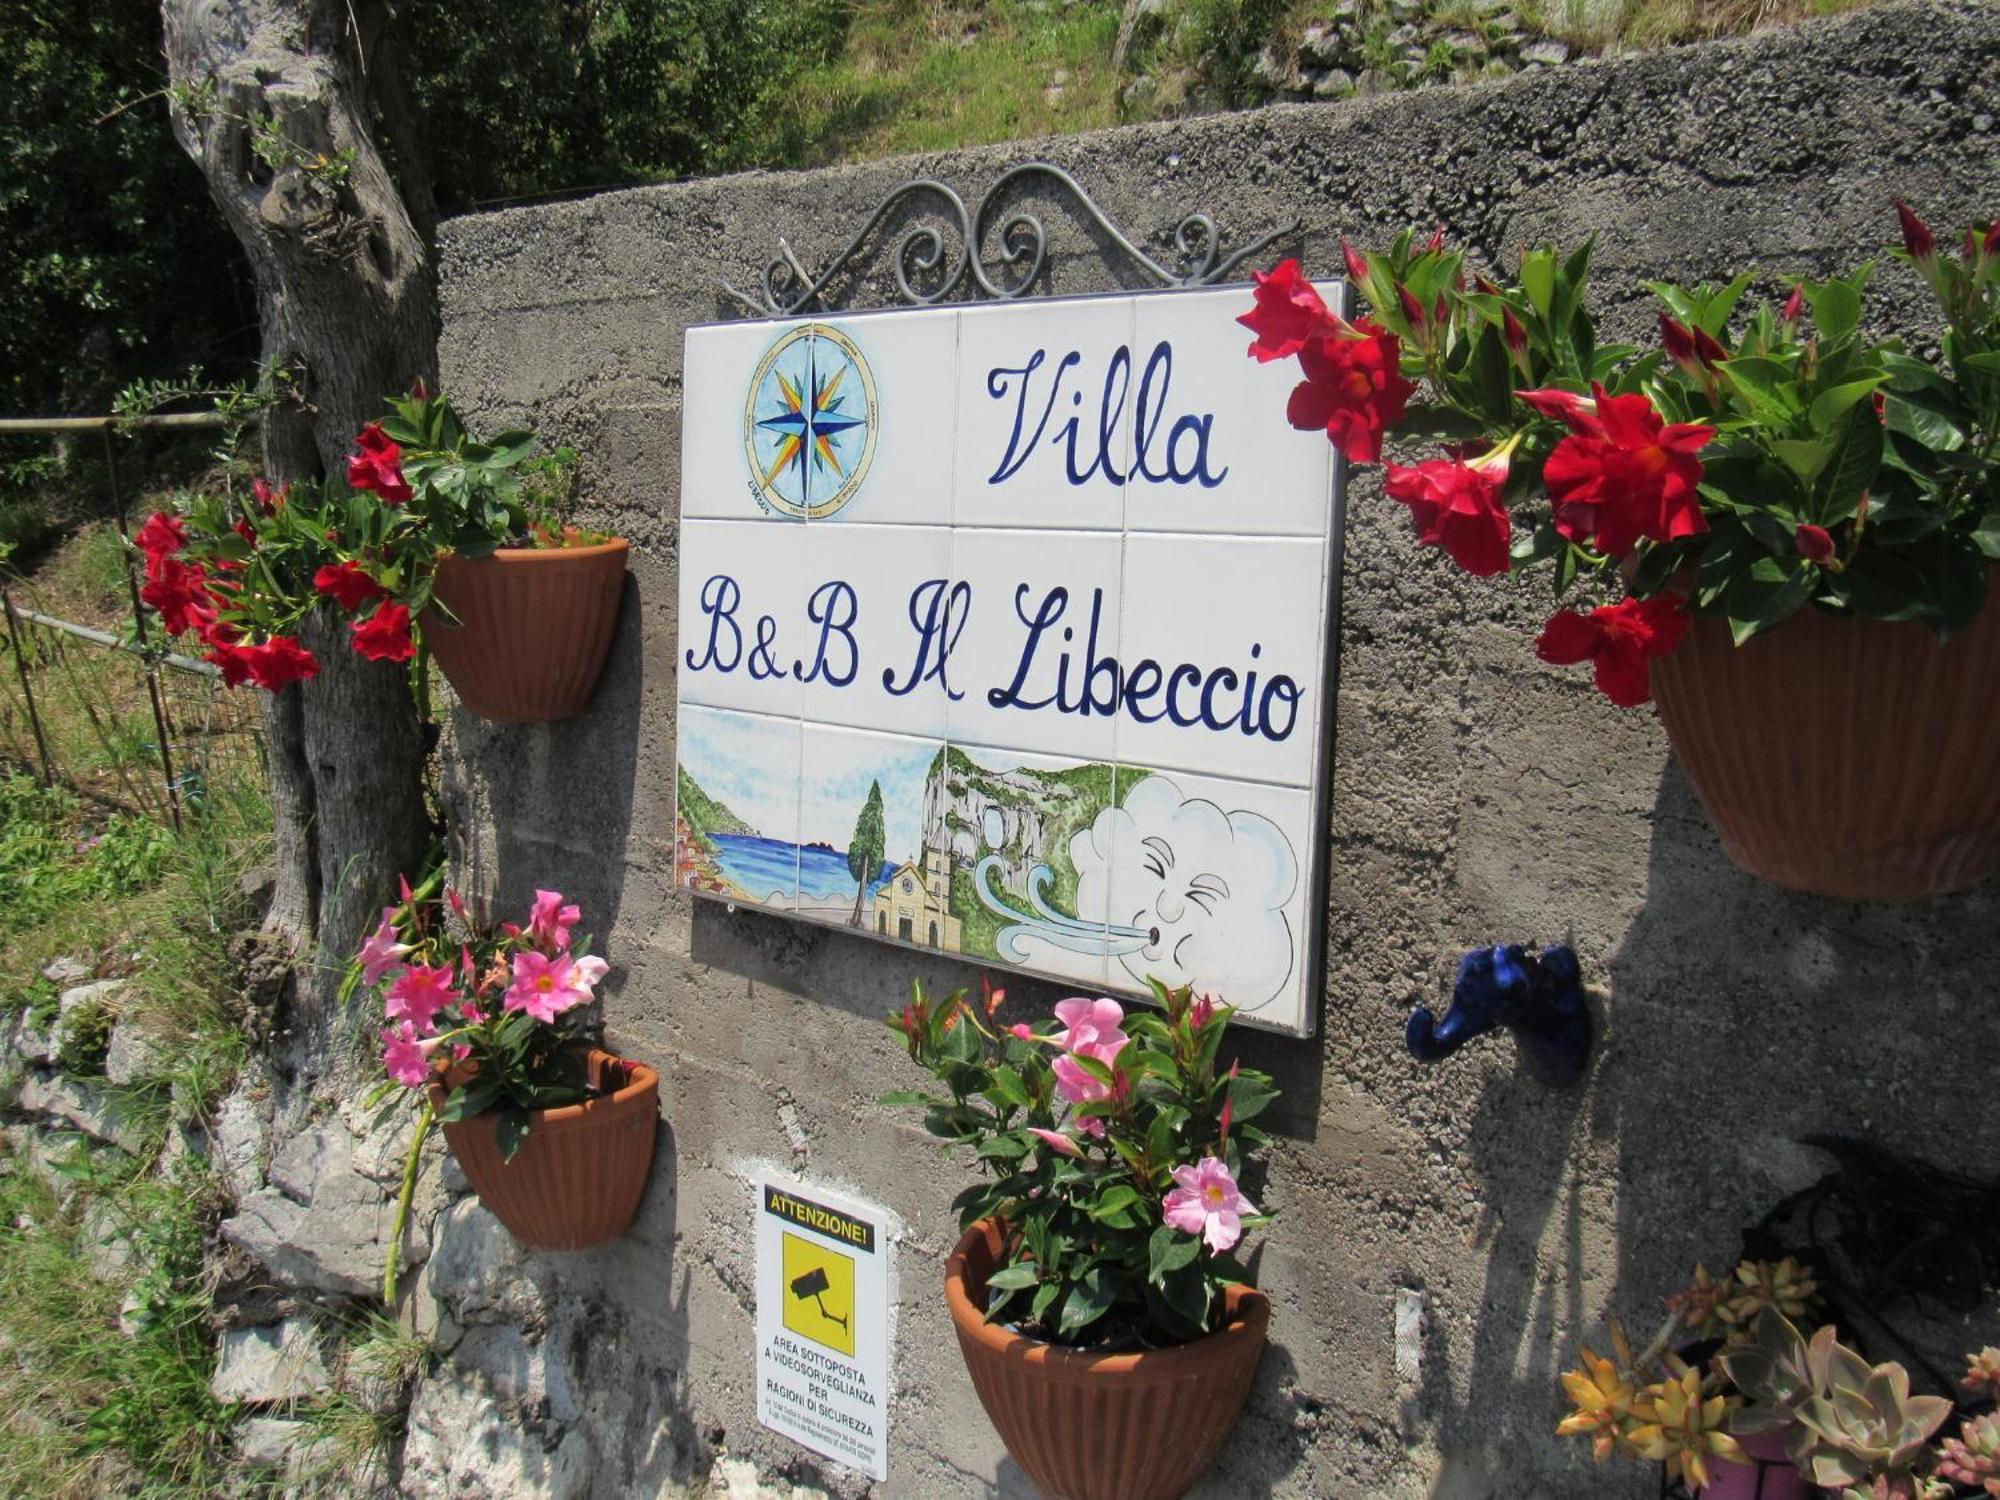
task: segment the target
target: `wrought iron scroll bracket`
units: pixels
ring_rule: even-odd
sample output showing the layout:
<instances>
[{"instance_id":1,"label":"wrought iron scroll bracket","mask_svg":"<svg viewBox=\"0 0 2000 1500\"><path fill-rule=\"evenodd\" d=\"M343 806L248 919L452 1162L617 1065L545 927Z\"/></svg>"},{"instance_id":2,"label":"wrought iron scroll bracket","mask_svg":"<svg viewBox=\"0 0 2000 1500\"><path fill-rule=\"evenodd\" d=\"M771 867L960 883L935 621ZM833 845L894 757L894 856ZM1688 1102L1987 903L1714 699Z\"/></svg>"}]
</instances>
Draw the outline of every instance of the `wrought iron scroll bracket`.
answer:
<instances>
[{"instance_id":1,"label":"wrought iron scroll bracket","mask_svg":"<svg viewBox=\"0 0 2000 1500\"><path fill-rule=\"evenodd\" d=\"M1049 238L1042 220L1026 208L1005 208L1023 183L1048 183L1073 203L1077 216L1097 231L1153 285L1177 289L1219 284L1250 258L1303 226L1298 218L1267 231L1224 253L1220 227L1211 215L1192 211L1173 226L1171 265L1148 255L1102 210L1071 174L1049 162L1028 162L1005 171L971 207L950 185L926 177L903 183L887 194L844 248L816 272L809 269L782 236L754 291L748 294L723 281L721 290L755 318L840 310L827 300L827 289L878 253L869 248L878 228L906 203L928 202L930 212L896 239L891 261L898 292L905 304L926 307L946 300L963 287L971 298L1020 299L1029 296L1049 263Z\"/></svg>"}]
</instances>

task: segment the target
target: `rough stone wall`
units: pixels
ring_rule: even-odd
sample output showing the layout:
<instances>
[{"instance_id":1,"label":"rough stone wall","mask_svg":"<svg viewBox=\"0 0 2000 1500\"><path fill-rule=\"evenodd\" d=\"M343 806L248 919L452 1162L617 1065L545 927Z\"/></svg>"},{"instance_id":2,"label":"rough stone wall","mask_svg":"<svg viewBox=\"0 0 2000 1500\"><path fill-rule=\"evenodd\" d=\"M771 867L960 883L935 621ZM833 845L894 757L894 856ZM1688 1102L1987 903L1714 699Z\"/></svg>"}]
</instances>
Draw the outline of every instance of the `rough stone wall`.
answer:
<instances>
[{"instance_id":1,"label":"rough stone wall","mask_svg":"<svg viewBox=\"0 0 2000 1500\"><path fill-rule=\"evenodd\" d=\"M538 883L576 894L614 967L606 1018L615 1045L660 1067L666 1120L650 1191L631 1236L597 1253L521 1258L483 1233L469 1201L448 1213L429 1261L459 1353L418 1395L404 1484L417 1493L475 1494L478 1452L510 1444L509 1482L562 1494L645 1495L687 1484L868 1488L759 1429L754 1420L750 1163L781 1161L884 1202L903 1217L891 1477L880 1494L925 1497L1028 1493L981 1414L955 1349L938 1284L964 1171L876 1095L916 1081L880 1017L915 972L938 987L971 981L970 969L680 897L671 888L678 433L683 327L734 314L717 281L751 284L782 236L809 265L837 251L892 185L923 174L975 195L1008 165L1038 156L1062 164L1154 251L1179 213L1205 206L1237 233L1302 215L1295 249L1316 272L1339 270L1338 235L1380 244L1402 226L1441 223L1481 261L1509 267L1525 245L1599 235L1599 301L1624 335L1648 335L1643 278L1723 279L1739 267L1827 273L1880 250L1902 195L1944 226L2000 210L2000 14L1987 7L1889 7L1744 41L1582 65L1454 90L1261 111L808 174L749 174L455 220L442 232L445 384L481 422L526 421L586 452L586 516L636 545L618 641L592 711L553 728L499 728L459 719L446 784L473 884L513 906ZM1284 1085L1260 1279L1276 1303L1272 1343L1246 1414L1203 1496L1650 1496L1656 1477L1631 1467L1601 1469L1550 1433L1561 1406L1554 1377L1612 1308L1645 1325L1695 1261L1729 1256L1741 1226L1825 1165L1795 1140L1814 1130L1864 1130L1900 1150L1990 1163L2000 1132L2000 1008L1993 1003L2000 886L1903 907L1842 905L1760 885L1726 861L1649 713L1612 710L1578 673L1543 669L1530 650L1545 594L1468 578L1413 541L1371 476L1353 486L1344 575L1324 1005L1315 1041L1245 1034L1241 1051ZM1520 1074L1504 1039L1427 1070L1402 1050L1407 1009L1445 993L1459 952L1491 940L1569 938L1606 993L1601 1051L1585 1088L1554 1096ZM1130 274L1052 201L1049 291L1108 290ZM1393 1335L1398 1288L1420 1289L1427 1308L1415 1378L1398 1374ZM1885 264L1874 305L1885 322L1929 326L1911 276ZM848 306L888 302L889 248L841 293Z\"/></svg>"}]
</instances>

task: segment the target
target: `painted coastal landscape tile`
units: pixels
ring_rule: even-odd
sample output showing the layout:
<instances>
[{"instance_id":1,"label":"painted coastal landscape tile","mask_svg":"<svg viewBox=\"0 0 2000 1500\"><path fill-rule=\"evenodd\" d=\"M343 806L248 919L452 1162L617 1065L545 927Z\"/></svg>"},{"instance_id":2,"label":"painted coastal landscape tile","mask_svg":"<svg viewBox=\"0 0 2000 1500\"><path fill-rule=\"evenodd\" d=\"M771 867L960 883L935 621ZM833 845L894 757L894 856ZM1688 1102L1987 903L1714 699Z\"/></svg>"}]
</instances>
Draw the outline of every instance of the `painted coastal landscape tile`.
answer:
<instances>
[{"instance_id":1,"label":"painted coastal landscape tile","mask_svg":"<svg viewBox=\"0 0 2000 1500\"><path fill-rule=\"evenodd\" d=\"M1123 484L1131 443L1133 299L1110 298L968 308L959 315L954 524L960 527L1122 528Z\"/></svg>"},{"instance_id":2,"label":"painted coastal landscape tile","mask_svg":"<svg viewBox=\"0 0 2000 1500\"><path fill-rule=\"evenodd\" d=\"M1327 528L1335 475L1335 451L1321 434L1293 429L1286 417L1289 396L1301 377L1296 360L1259 363L1246 356L1251 334L1234 320L1253 304L1247 288L1234 287L1140 299L1134 333L1136 448L1125 491L1127 530L1319 537Z\"/></svg>"},{"instance_id":3,"label":"painted coastal landscape tile","mask_svg":"<svg viewBox=\"0 0 2000 1500\"><path fill-rule=\"evenodd\" d=\"M1145 654L1124 653L1124 709L1117 721L1116 758L1123 762L1302 787L1312 781L1318 758L1324 640L1326 542L1321 538L1212 537L1134 533L1124 539L1122 639L1142 643ZM1194 607L1202 599L1228 600L1226 609Z\"/></svg>"},{"instance_id":4,"label":"painted coastal landscape tile","mask_svg":"<svg viewBox=\"0 0 2000 1500\"><path fill-rule=\"evenodd\" d=\"M805 528L752 521L686 520L681 527L678 587L678 636L674 663L680 702L795 718L800 711L800 685L794 647L803 649L801 563L806 543Z\"/></svg>"},{"instance_id":5,"label":"painted coastal landscape tile","mask_svg":"<svg viewBox=\"0 0 2000 1500\"><path fill-rule=\"evenodd\" d=\"M1036 752L1109 763L1115 756L1115 702L1111 686L1120 639L1118 599L1123 538L1115 532L960 529L956 530L953 578L968 589L966 623L951 654L950 681L957 694L947 707L947 737L955 743L1031 746Z\"/></svg>"},{"instance_id":6,"label":"painted coastal landscape tile","mask_svg":"<svg viewBox=\"0 0 2000 1500\"><path fill-rule=\"evenodd\" d=\"M800 872L801 725L796 721L683 704L679 711L676 805L675 883L697 894L790 911L797 903Z\"/></svg>"},{"instance_id":7,"label":"painted coastal landscape tile","mask_svg":"<svg viewBox=\"0 0 2000 1500\"><path fill-rule=\"evenodd\" d=\"M1108 763L1070 760L953 742L926 792L926 833L947 851L963 952L976 959L1007 964L1076 983L1081 988L1102 989L1107 971L1105 918L1101 909L1085 910L1078 897L1086 872L1089 829L1116 800L1114 769Z\"/></svg>"},{"instance_id":8,"label":"painted coastal landscape tile","mask_svg":"<svg viewBox=\"0 0 2000 1500\"><path fill-rule=\"evenodd\" d=\"M867 468L845 503L833 509L814 508L814 518L843 524L946 524L951 514L952 465L940 458L952 450L957 411L956 390L959 318L955 310L924 310L825 322L817 339L815 364L826 364L831 393L822 386L821 403L831 403L825 421L866 418L873 430L866 453L857 455Z\"/></svg>"},{"instance_id":9,"label":"painted coastal landscape tile","mask_svg":"<svg viewBox=\"0 0 2000 1500\"><path fill-rule=\"evenodd\" d=\"M758 417L774 416L783 409L780 383L768 372L758 380L759 365L786 325L767 321L689 328L683 358L681 512L683 518L801 520L760 501L746 454L746 425Z\"/></svg>"},{"instance_id":10,"label":"painted coastal landscape tile","mask_svg":"<svg viewBox=\"0 0 2000 1500\"><path fill-rule=\"evenodd\" d=\"M1077 906L1085 916L1102 915L1106 923L1109 988L1143 993L1149 978L1216 996L1264 1023L1294 1028L1311 1022L1303 1011L1310 947L1306 905L1311 830L1310 797L1307 791L1120 765L1115 806L1103 809L1071 852L1079 871Z\"/></svg>"},{"instance_id":11,"label":"painted coastal landscape tile","mask_svg":"<svg viewBox=\"0 0 2000 1500\"><path fill-rule=\"evenodd\" d=\"M957 927L949 912L949 872L942 848L927 839L925 794L943 754L943 741L809 723L803 729L800 777L799 914L827 923L852 927L876 936L957 952Z\"/></svg>"},{"instance_id":12,"label":"painted coastal landscape tile","mask_svg":"<svg viewBox=\"0 0 2000 1500\"><path fill-rule=\"evenodd\" d=\"M815 521L807 527L791 618L784 626L787 664L798 682L798 709L807 720L942 738L946 730L946 677L938 665L952 604L953 537L949 526L827 524Z\"/></svg>"}]
</instances>

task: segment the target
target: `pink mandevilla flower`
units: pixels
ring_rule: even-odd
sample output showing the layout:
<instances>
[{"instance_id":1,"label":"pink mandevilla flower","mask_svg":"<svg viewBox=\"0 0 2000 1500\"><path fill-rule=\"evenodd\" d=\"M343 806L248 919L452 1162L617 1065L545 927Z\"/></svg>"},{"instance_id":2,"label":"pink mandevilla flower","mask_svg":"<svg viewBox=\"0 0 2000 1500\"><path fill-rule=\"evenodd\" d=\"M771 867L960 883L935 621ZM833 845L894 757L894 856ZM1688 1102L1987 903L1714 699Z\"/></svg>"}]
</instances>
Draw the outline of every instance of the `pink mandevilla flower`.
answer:
<instances>
[{"instance_id":1,"label":"pink mandevilla flower","mask_svg":"<svg viewBox=\"0 0 2000 1500\"><path fill-rule=\"evenodd\" d=\"M532 942L552 950L563 950L569 946L572 925L580 920L580 908L575 904L564 905L560 892L537 889L528 929Z\"/></svg>"},{"instance_id":2,"label":"pink mandevilla flower","mask_svg":"<svg viewBox=\"0 0 2000 1500\"><path fill-rule=\"evenodd\" d=\"M550 957L533 951L516 954L513 959L513 981L505 995L502 1007L509 1011L524 1011L538 1021L551 1024L560 1013L593 999L592 989L609 969L605 961L596 957L573 958L567 951Z\"/></svg>"},{"instance_id":3,"label":"pink mandevilla flower","mask_svg":"<svg viewBox=\"0 0 2000 1500\"><path fill-rule=\"evenodd\" d=\"M448 964L437 968L413 964L389 988L385 1010L389 1019L410 1022L424 1036L436 1031L436 1013L459 999L454 981L455 966Z\"/></svg>"},{"instance_id":4,"label":"pink mandevilla flower","mask_svg":"<svg viewBox=\"0 0 2000 1500\"><path fill-rule=\"evenodd\" d=\"M1243 1195L1224 1162L1214 1157L1205 1157L1197 1164L1174 1167L1172 1175L1177 1185L1163 1200L1162 1210L1165 1223L1182 1232L1201 1236L1211 1251L1224 1254L1241 1239L1241 1215L1257 1213L1255 1205Z\"/></svg>"},{"instance_id":5,"label":"pink mandevilla flower","mask_svg":"<svg viewBox=\"0 0 2000 1500\"><path fill-rule=\"evenodd\" d=\"M384 907L378 926L365 941L359 955L365 983L372 986L400 964L401 959L412 950L410 946L397 941L398 935L392 921L396 908Z\"/></svg>"},{"instance_id":6,"label":"pink mandevilla flower","mask_svg":"<svg viewBox=\"0 0 2000 1500\"><path fill-rule=\"evenodd\" d=\"M1054 1013L1065 1029L1051 1040L1064 1051L1110 1064L1129 1039L1122 1029L1123 1009L1118 1003L1107 998L1093 999L1075 997L1058 1002Z\"/></svg>"},{"instance_id":7,"label":"pink mandevilla flower","mask_svg":"<svg viewBox=\"0 0 2000 1500\"><path fill-rule=\"evenodd\" d=\"M417 1088L428 1082L431 1074L430 1049L419 1039L411 1022L406 1020L380 1033L385 1046L383 1061L385 1069L394 1080L408 1087Z\"/></svg>"}]
</instances>

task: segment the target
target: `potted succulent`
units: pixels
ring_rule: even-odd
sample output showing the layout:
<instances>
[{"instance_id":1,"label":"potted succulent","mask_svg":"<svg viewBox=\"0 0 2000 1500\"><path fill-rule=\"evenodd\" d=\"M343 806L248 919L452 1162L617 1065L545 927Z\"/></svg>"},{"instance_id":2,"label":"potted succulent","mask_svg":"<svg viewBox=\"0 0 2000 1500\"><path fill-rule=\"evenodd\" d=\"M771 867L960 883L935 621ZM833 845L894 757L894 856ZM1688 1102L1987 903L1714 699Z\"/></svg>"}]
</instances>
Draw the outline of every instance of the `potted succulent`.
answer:
<instances>
[{"instance_id":1,"label":"potted succulent","mask_svg":"<svg viewBox=\"0 0 2000 1500\"><path fill-rule=\"evenodd\" d=\"M1584 296L1591 249L1529 251L1510 285L1468 273L1463 253L1405 234L1384 254L1346 250L1349 272L1374 314L1351 322L1330 313L1293 261L1257 278L1250 353L1260 360L1298 357L1304 377L1289 403L1293 425L1326 433L1351 462L1378 462L1387 434L1443 439L1442 451L1385 469L1386 494L1409 509L1418 537L1481 576L1548 566L1560 601L1535 645L1544 661L1592 665L1598 687L1622 707L1654 701L1673 747L1732 859L1785 886L1856 899L1904 898L1971 885L2000 863L2000 738L1985 707L2000 688L2000 615L1985 605L2000 546L2000 223L1972 228L1954 255L1905 207L1903 258L1922 276L1943 311L1934 358L1862 331L1867 265L1848 276L1798 282L1782 305L1744 310L1750 276L1690 291L1659 283L1661 348L1603 344Z\"/></svg>"},{"instance_id":2,"label":"potted succulent","mask_svg":"<svg viewBox=\"0 0 2000 1500\"><path fill-rule=\"evenodd\" d=\"M555 891L538 891L524 924L479 925L454 891L436 896L441 877L435 874L414 892L404 881L400 904L386 908L352 963L344 993L377 992L383 1007L383 1066L389 1077L371 1094L370 1106L404 1088L417 1111L385 1280L385 1297L394 1301L397 1252L424 1142L433 1123L441 1122L450 1148L484 1204L523 1243L537 1249L579 1250L616 1238L630 1225L644 1191L655 1146L659 1083L656 1071L593 1046L578 1024L607 968L573 933L581 912Z\"/></svg>"},{"instance_id":3,"label":"potted succulent","mask_svg":"<svg viewBox=\"0 0 2000 1500\"><path fill-rule=\"evenodd\" d=\"M1155 984L1163 1013L1129 1015L1111 999L1073 998L1058 1004L1054 1023L998 1025L1003 992L988 987L980 1003L960 992L934 1004L919 989L891 1024L943 1091L892 1093L883 1102L923 1105L930 1133L970 1153L989 1175L956 1199L963 1236L946 1264L946 1295L963 1356L982 1404L1016 1462L1046 1494L1077 1500L1168 1500L1183 1493L1215 1458L1247 1396L1265 1341L1270 1309L1239 1257L1242 1237L1266 1221L1242 1187L1266 1136L1249 1122L1277 1096L1267 1074L1216 1062L1230 1008Z\"/></svg>"},{"instance_id":4,"label":"potted succulent","mask_svg":"<svg viewBox=\"0 0 2000 1500\"><path fill-rule=\"evenodd\" d=\"M568 448L537 456L532 434L509 431L486 443L473 438L449 403L417 385L408 396L389 399L390 417L361 431L344 476L311 490L254 483L249 494L207 493L150 518L134 540L147 559L143 599L159 611L168 634L196 633L229 686L251 682L274 692L317 674L318 662L301 637L301 625L318 611L335 610L347 618L351 648L370 660L415 664L412 677L421 701L426 699L425 653L434 656L468 711L499 722L527 722L566 718L588 705L615 626L628 548L624 540L587 534L561 523L576 454Z\"/></svg>"},{"instance_id":5,"label":"potted succulent","mask_svg":"<svg viewBox=\"0 0 2000 1500\"><path fill-rule=\"evenodd\" d=\"M1560 1434L1589 1436L1599 1460L1618 1453L1662 1462L1668 1481L1710 1500L1802 1500L1825 1493L1843 1500L1954 1500L1962 1486L2000 1496L2000 1428L1990 1411L2000 1380L2000 1350L1987 1349L1970 1359L1961 1405L1942 1395L1912 1394L1908 1374L1899 1363L1874 1364L1839 1340L1835 1324L1820 1324L1808 1339L1798 1322L1821 1303L1812 1272L1790 1257L1778 1262L1746 1261L1720 1280L1698 1267L1693 1284L1668 1300L1669 1317L1647 1349L1636 1354L1615 1320L1611 1330L1613 1358L1600 1358L1585 1348L1582 1367L1561 1377L1573 1410L1556 1427ZM1937 1439L1956 1409L1962 1418L1955 1435Z\"/></svg>"}]
</instances>

